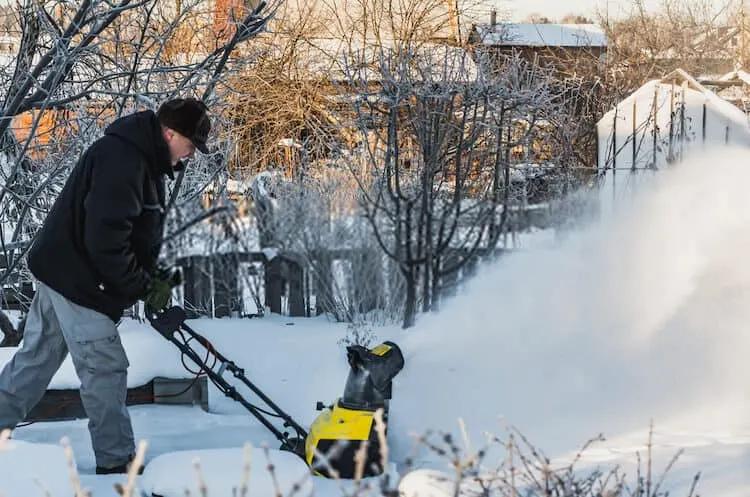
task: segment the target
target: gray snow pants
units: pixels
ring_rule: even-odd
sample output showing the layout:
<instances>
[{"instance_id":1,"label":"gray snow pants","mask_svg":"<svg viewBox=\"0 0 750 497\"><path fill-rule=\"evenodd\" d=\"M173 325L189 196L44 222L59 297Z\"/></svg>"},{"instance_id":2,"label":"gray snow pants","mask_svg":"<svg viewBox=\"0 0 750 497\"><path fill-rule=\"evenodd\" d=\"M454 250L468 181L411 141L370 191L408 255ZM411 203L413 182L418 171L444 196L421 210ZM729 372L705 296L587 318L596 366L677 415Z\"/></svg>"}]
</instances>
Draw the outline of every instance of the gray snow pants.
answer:
<instances>
[{"instance_id":1,"label":"gray snow pants","mask_svg":"<svg viewBox=\"0 0 750 497\"><path fill-rule=\"evenodd\" d=\"M81 383L80 392L83 405L89 418L89 428L97 466L113 467L126 463L135 451L131 422L126 406L128 360L114 322L102 313L77 305L40 282L26 320L22 345L0 374L0 428L14 428L41 399L52 378L69 352Z\"/></svg>"}]
</instances>

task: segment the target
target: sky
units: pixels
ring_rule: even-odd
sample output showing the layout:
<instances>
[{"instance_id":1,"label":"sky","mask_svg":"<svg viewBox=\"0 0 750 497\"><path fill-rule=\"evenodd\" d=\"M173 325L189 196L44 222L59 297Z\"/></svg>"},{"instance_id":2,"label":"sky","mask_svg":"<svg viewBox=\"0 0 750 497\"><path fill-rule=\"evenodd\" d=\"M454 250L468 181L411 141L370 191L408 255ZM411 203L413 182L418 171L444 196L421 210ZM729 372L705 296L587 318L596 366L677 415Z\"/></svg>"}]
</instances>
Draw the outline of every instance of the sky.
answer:
<instances>
[{"instance_id":1,"label":"sky","mask_svg":"<svg viewBox=\"0 0 750 497\"><path fill-rule=\"evenodd\" d=\"M631 6L635 0L464 0L468 3L472 3L483 6L472 9L475 13L471 17L478 18L479 23L484 19L489 20L491 10L496 9L500 12L507 12L511 21L521 21L533 13L539 13L555 20L571 13L583 15L591 19L595 17L597 7L603 11L608 8L611 15L616 16L624 11L626 7ZM663 0L644 0L647 9L657 9ZM717 6L726 2L728 0L708 0ZM8 4L11 0L0 0L0 5ZM498 15L498 20L502 20L502 16Z\"/></svg>"},{"instance_id":2,"label":"sky","mask_svg":"<svg viewBox=\"0 0 750 497\"><path fill-rule=\"evenodd\" d=\"M511 15L511 19L517 21L522 20L530 14L537 13L556 19L570 13L581 14L589 18L593 17L597 7L604 9L609 6L610 12L620 11L625 7L632 4L631 0L517 0L495 0L490 4L497 5L498 11L508 11ZM645 0L646 8L656 8L659 4L659 0Z\"/></svg>"},{"instance_id":3,"label":"sky","mask_svg":"<svg viewBox=\"0 0 750 497\"><path fill-rule=\"evenodd\" d=\"M631 0L566 0L562 1L556 0L524 0L522 1L511 1L507 2L515 15L521 18L525 17L529 14L537 12L549 17L558 18L570 13L580 13L588 17L592 16L596 8L600 8L604 11L608 6L610 10L620 10L632 4ZM658 0L646 0L645 5L652 8L658 6Z\"/></svg>"}]
</instances>

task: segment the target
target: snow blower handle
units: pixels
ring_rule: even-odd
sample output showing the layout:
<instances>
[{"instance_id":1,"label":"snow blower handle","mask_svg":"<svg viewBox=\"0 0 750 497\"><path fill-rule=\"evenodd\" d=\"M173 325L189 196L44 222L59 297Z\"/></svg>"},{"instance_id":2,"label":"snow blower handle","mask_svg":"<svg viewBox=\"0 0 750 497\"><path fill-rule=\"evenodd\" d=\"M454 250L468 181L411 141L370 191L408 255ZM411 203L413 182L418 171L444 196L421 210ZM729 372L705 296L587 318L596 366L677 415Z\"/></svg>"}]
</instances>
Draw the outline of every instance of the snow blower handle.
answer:
<instances>
[{"instance_id":1,"label":"snow blower handle","mask_svg":"<svg viewBox=\"0 0 750 497\"><path fill-rule=\"evenodd\" d=\"M244 370L216 350L210 341L185 323L187 317L183 307L174 306L163 311L147 313L148 320L157 331L180 350L183 355L199 366L221 393L242 405L282 442L282 449L292 451L304 459L304 442L307 436L307 431L278 406L245 376ZM223 376L227 370L266 405L262 406L250 402L231 384ZM194 340L206 349L206 353L216 360L210 365L189 343ZM282 432L272 423L270 419L281 419L285 428L290 427L294 429L295 436L290 436L289 432ZM219 363L218 371L213 368Z\"/></svg>"},{"instance_id":2,"label":"snow blower handle","mask_svg":"<svg viewBox=\"0 0 750 497\"><path fill-rule=\"evenodd\" d=\"M180 329L186 320L187 316L183 308L178 306L174 306L165 310L151 314L147 313L147 318L151 324L159 333L168 338Z\"/></svg>"}]
</instances>

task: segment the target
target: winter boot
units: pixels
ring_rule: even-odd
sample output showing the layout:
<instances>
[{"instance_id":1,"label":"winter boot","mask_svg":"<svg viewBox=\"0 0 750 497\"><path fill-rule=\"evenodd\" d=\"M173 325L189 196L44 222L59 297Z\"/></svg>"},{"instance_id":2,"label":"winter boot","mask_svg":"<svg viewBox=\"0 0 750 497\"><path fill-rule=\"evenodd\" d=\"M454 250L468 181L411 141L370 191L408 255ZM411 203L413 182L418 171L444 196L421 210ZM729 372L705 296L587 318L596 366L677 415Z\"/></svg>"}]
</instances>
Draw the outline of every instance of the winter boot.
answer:
<instances>
[{"instance_id":1,"label":"winter boot","mask_svg":"<svg viewBox=\"0 0 750 497\"><path fill-rule=\"evenodd\" d=\"M96 466L96 475L117 474L125 474L129 472L130 467L133 460L133 456L131 456L128 462L118 466L107 468L109 467L104 467ZM143 473L144 467L145 466L141 466L138 471L139 475Z\"/></svg>"}]
</instances>

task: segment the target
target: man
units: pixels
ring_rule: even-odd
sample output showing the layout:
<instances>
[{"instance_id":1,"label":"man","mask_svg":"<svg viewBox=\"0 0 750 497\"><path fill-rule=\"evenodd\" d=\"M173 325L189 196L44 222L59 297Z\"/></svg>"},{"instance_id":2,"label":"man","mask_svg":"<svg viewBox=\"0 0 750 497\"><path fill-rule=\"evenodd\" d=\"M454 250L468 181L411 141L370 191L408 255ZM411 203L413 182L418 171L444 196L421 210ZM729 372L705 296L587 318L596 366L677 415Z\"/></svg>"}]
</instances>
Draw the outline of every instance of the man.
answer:
<instances>
[{"instance_id":1,"label":"man","mask_svg":"<svg viewBox=\"0 0 750 497\"><path fill-rule=\"evenodd\" d=\"M77 163L50 212L28 255L29 268L38 281L38 287L26 320L22 346L0 374L0 428L14 428L41 399L51 379L69 352L81 383L80 395L87 414L98 474L126 472L135 450L131 422L126 406L128 359L121 343L116 325L126 308L143 298L153 310L161 310L168 302L173 275L157 270L165 213L165 175L173 180L173 171L183 168L182 161L192 156L196 148L205 154L210 124L205 104L195 99L176 99L164 103L157 112L143 111L118 119L106 128L105 135L87 149Z\"/></svg>"}]
</instances>

